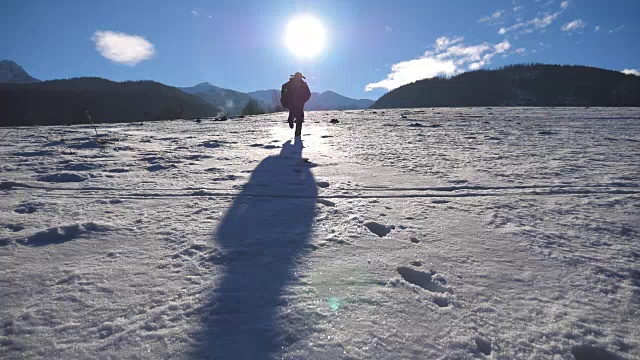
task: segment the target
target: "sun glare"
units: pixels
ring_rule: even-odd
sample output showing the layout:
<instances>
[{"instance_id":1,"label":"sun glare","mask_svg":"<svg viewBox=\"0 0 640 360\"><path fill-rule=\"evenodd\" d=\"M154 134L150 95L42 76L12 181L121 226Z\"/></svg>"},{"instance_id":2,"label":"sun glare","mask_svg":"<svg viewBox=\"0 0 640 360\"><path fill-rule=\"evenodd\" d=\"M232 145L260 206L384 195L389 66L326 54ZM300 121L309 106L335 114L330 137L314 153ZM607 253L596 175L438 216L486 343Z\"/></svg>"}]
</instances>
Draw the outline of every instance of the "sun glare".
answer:
<instances>
[{"instance_id":1,"label":"sun glare","mask_svg":"<svg viewBox=\"0 0 640 360\"><path fill-rule=\"evenodd\" d=\"M323 49L325 41L325 29L321 22L317 19L311 16L299 16L290 20L286 29L286 46L295 56L303 58L311 58L319 54Z\"/></svg>"}]
</instances>

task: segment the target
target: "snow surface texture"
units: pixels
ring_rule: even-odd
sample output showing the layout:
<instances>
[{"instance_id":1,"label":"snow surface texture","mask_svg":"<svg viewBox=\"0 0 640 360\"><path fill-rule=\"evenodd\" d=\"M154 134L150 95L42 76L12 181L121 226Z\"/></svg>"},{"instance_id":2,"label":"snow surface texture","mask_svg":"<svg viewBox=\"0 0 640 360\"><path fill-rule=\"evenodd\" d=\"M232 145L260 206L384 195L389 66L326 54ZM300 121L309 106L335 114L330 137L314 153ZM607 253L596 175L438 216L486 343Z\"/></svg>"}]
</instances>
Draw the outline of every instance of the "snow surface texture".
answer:
<instances>
[{"instance_id":1,"label":"snow surface texture","mask_svg":"<svg viewBox=\"0 0 640 360\"><path fill-rule=\"evenodd\" d=\"M640 109L455 108L307 113L302 143L292 141L284 113L215 122L211 120L99 125L100 143L93 142L91 126L20 128L3 138L0 149L0 359L33 358L397 359L476 358L632 359L640 357L640 169Z\"/></svg>"}]
</instances>

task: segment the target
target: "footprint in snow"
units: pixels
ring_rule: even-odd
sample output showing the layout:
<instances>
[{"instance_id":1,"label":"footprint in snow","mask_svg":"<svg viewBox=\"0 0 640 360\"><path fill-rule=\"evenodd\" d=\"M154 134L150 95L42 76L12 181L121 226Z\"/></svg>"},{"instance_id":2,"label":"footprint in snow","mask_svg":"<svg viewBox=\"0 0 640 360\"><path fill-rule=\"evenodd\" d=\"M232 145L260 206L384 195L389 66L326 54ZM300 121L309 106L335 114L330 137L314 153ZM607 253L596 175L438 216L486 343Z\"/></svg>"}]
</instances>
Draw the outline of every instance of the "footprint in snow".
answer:
<instances>
[{"instance_id":1,"label":"footprint in snow","mask_svg":"<svg viewBox=\"0 0 640 360\"><path fill-rule=\"evenodd\" d=\"M571 353L575 358L577 360L602 359L603 360L618 360L622 358L610 351L603 348L590 345L578 345L571 348Z\"/></svg>"},{"instance_id":2,"label":"footprint in snow","mask_svg":"<svg viewBox=\"0 0 640 360\"><path fill-rule=\"evenodd\" d=\"M436 204L445 204L450 202L449 200L439 199L434 199L436 200L432 200L431 203Z\"/></svg>"},{"instance_id":3,"label":"footprint in snow","mask_svg":"<svg viewBox=\"0 0 640 360\"><path fill-rule=\"evenodd\" d=\"M30 214L35 212L44 205L43 203L35 202L21 202L13 211L19 214Z\"/></svg>"},{"instance_id":4,"label":"footprint in snow","mask_svg":"<svg viewBox=\"0 0 640 360\"><path fill-rule=\"evenodd\" d=\"M213 179L213 181L232 181L240 178L242 177L231 174L226 174L228 175L221 176Z\"/></svg>"},{"instance_id":5,"label":"footprint in snow","mask_svg":"<svg viewBox=\"0 0 640 360\"><path fill-rule=\"evenodd\" d=\"M81 182L87 180L89 177L79 174L62 172L64 173L57 173L41 175L36 178L38 181L45 182L65 183L66 182Z\"/></svg>"},{"instance_id":6,"label":"footprint in snow","mask_svg":"<svg viewBox=\"0 0 640 360\"><path fill-rule=\"evenodd\" d=\"M8 224L4 227L14 232L18 232L23 230L26 228L22 225L18 224Z\"/></svg>"},{"instance_id":7,"label":"footprint in snow","mask_svg":"<svg viewBox=\"0 0 640 360\"><path fill-rule=\"evenodd\" d=\"M373 222L368 222L363 225L370 231L380 237L383 237L389 234L395 227L396 226L392 225L389 226L375 222L371 221Z\"/></svg>"},{"instance_id":8,"label":"footprint in snow","mask_svg":"<svg viewBox=\"0 0 640 360\"><path fill-rule=\"evenodd\" d=\"M432 270L427 272L404 266L399 266L397 271L404 281L420 287L421 288L433 294L433 302L440 307L447 307L449 304L449 300L448 295L453 294L453 290L447 286L447 280L441 275Z\"/></svg>"},{"instance_id":9,"label":"footprint in snow","mask_svg":"<svg viewBox=\"0 0 640 360\"><path fill-rule=\"evenodd\" d=\"M63 168L66 170L73 171L87 171L96 169L100 167L100 165L99 164L91 163L68 163L70 164L66 164Z\"/></svg>"},{"instance_id":10,"label":"footprint in snow","mask_svg":"<svg viewBox=\"0 0 640 360\"><path fill-rule=\"evenodd\" d=\"M556 133L552 131L542 130L544 131L539 131L538 134L541 135L555 135Z\"/></svg>"},{"instance_id":11,"label":"footprint in snow","mask_svg":"<svg viewBox=\"0 0 640 360\"><path fill-rule=\"evenodd\" d=\"M148 168L145 169L150 172L155 172L157 171L169 169L171 167L160 164L157 164L146 167Z\"/></svg>"},{"instance_id":12,"label":"footprint in snow","mask_svg":"<svg viewBox=\"0 0 640 360\"><path fill-rule=\"evenodd\" d=\"M59 244L78 239L83 236L93 233L100 233L109 231L113 228L107 225L99 224L92 222L88 222L84 223L78 223L67 225L53 227L34 233L31 235L17 240L18 243L25 246L38 247Z\"/></svg>"},{"instance_id":13,"label":"footprint in snow","mask_svg":"<svg viewBox=\"0 0 640 360\"><path fill-rule=\"evenodd\" d=\"M110 200L103 199L97 200L96 203L105 205L108 204L119 204L123 203L123 200L115 198L116 199L108 199Z\"/></svg>"},{"instance_id":14,"label":"footprint in snow","mask_svg":"<svg viewBox=\"0 0 640 360\"><path fill-rule=\"evenodd\" d=\"M217 148L221 146L221 143L217 141L213 140L209 140L201 143L200 142L200 146L207 148Z\"/></svg>"},{"instance_id":15,"label":"footprint in snow","mask_svg":"<svg viewBox=\"0 0 640 360\"><path fill-rule=\"evenodd\" d=\"M28 157L48 156L52 156L57 154L53 151L47 151L41 150L43 151L31 151L13 152L12 154L13 156Z\"/></svg>"},{"instance_id":16,"label":"footprint in snow","mask_svg":"<svg viewBox=\"0 0 640 360\"><path fill-rule=\"evenodd\" d=\"M478 337L475 340L477 350L485 355L490 355L491 353L491 342L485 339Z\"/></svg>"},{"instance_id":17,"label":"footprint in snow","mask_svg":"<svg viewBox=\"0 0 640 360\"><path fill-rule=\"evenodd\" d=\"M334 207L336 205L335 202L329 201L331 200L323 199L316 199L317 203L322 204L328 207Z\"/></svg>"}]
</instances>

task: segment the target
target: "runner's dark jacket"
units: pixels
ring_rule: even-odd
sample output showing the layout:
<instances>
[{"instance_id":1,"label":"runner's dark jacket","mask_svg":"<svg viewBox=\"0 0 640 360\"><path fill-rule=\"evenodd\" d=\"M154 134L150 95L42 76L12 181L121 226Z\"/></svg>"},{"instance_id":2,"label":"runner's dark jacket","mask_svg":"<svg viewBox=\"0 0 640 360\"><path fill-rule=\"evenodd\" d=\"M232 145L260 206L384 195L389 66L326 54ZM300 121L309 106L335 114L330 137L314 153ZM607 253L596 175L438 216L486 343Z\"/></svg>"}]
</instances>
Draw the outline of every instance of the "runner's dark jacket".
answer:
<instances>
[{"instance_id":1,"label":"runner's dark jacket","mask_svg":"<svg viewBox=\"0 0 640 360\"><path fill-rule=\"evenodd\" d=\"M298 81L292 78L282 86L281 92L283 100L282 101L282 105L286 108L293 110L302 111L304 108L304 104L310 99L311 93L309 88L306 82L301 79Z\"/></svg>"}]
</instances>

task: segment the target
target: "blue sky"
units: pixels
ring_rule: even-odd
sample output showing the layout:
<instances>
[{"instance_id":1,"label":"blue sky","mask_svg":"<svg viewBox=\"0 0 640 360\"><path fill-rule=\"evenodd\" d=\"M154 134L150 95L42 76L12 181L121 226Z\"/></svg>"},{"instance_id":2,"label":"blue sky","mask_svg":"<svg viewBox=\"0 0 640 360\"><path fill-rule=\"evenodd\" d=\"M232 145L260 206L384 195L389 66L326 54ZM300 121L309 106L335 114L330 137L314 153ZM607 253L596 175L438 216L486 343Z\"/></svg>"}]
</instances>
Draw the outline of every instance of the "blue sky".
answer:
<instances>
[{"instance_id":1,"label":"blue sky","mask_svg":"<svg viewBox=\"0 0 640 360\"><path fill-rule=\"evenodd\" d=\"M476 68L492 68L512 63L533 62L588 65L623 71L640 69L639 25L640 1L558 0L336 1L323 0L305 1L188 1L133 0L123 1L56 1L4 0L0 17L0 59L14 60L33 76L43 80L84 76L98 76L118 81L148 79L175 86L191 86L204 81L223 87L244 91L278 88L295 71L304 72L313 91L332 90L350 97L376 99L390 89L407 82L434 75L450 75ZM296 58L285 45L284 36L288 20L303 14L310 14L322 22L326 30L326 43L320 55L309 59Z\"/></svg>"}]
</instances>

